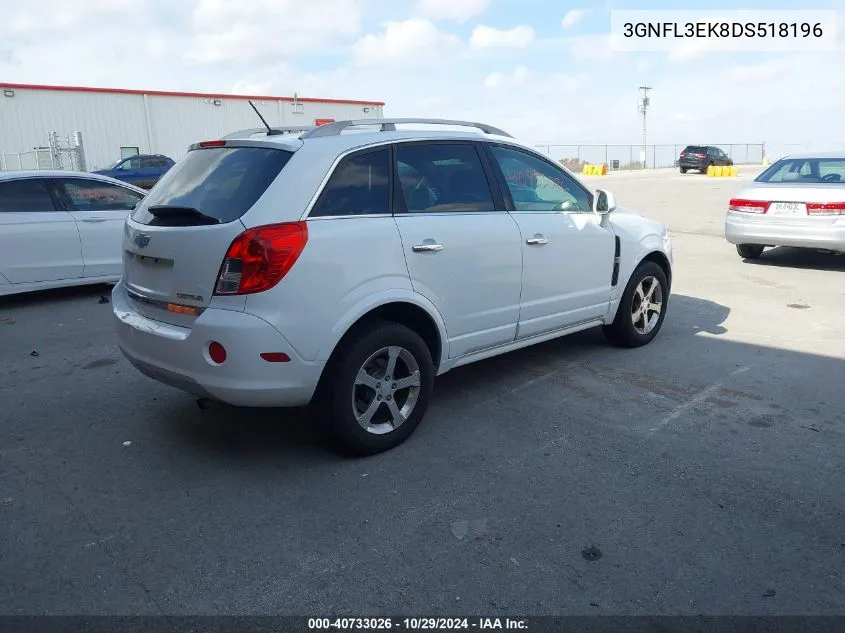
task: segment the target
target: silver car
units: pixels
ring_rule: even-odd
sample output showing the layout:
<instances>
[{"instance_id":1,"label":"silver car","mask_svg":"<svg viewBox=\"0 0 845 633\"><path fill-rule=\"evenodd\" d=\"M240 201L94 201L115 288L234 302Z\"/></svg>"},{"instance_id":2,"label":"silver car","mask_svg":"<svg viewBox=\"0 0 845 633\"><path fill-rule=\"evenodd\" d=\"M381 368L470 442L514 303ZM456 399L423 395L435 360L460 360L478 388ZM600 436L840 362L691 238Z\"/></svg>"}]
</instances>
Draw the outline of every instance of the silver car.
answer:
<instances>
[{"instance_id":1,"label":"silver car","mask_svg":"<svg viewBox=\"0 0 845 633\"><path fill-rule=\"evenodd\" d=\"M780 159L763 172L749 185L741 190L730 202L725 224L726 241L735 245L740 256L747 259L755 259L761 255L765 247L786 246L845 252L845 151L834 154L817 154L793 155Z\"/></svg>"}]
</instances>

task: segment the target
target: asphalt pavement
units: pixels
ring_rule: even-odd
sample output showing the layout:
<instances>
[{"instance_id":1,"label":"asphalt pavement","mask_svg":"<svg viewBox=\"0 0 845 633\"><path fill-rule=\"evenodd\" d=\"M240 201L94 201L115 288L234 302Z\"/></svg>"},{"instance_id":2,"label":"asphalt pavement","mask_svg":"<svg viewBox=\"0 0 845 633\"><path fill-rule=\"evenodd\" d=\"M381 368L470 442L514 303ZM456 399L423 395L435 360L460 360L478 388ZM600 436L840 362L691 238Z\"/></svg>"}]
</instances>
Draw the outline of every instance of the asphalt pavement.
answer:
<instances>
[{"instance_id":1,"label":"asphalt pavement","mask_svg":"<svg viewBox=\"0 0 845 633\"><path fill-rule=\"evenodd\" d=\"M647 178L614 174L597 181L615 193L618 201L668 223L674 237L677 271L664 329L652 345L636 350L615 349L595 330L457 369L437 379L434 404L412 439L391 452L368 459L344 459L324 450L304 411L201 408L192 397L147 379L122 359L115 342L107 287L74 289L0 299L0 614L288 614L292 615L467 614L500 615L845 614L845 319L845 257L778 248L754 263L743 262L719 233L725 207L739 180L672 174Z\"/></svg>"}]
</instances>

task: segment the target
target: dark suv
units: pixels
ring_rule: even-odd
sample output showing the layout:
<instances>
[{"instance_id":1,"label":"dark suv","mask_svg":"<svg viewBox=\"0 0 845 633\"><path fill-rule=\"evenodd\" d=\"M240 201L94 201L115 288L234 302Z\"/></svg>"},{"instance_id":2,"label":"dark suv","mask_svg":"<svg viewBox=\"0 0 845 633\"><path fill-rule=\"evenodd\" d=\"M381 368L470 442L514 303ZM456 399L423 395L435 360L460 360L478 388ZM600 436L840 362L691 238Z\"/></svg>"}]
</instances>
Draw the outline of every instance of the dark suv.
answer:
<instances>
[{"instance_id":1,"label":"dark suv","mask_svg":"<svg viewBox=\"0 0 845 633\"><path fill-rule=\"evenodd\" d=\"M148 190L176 163L170 158L163 155L137 155L117 160L106 169L93 172L97 174L111 177Z\"/></svg>"},{"instance_id":2,"label":"dark suv","mask_svg":"<svg viewBox=\"0 0 845 633\"><path fill-rule=\"evenodd\" d=\"M709 166L730 166L734 164L731 158L724 153L720 148L712 146L687 146L680 154L678 164L681 173L685 173L689 170L697 170L704 174Z\"/></svg>"}]
</instances>

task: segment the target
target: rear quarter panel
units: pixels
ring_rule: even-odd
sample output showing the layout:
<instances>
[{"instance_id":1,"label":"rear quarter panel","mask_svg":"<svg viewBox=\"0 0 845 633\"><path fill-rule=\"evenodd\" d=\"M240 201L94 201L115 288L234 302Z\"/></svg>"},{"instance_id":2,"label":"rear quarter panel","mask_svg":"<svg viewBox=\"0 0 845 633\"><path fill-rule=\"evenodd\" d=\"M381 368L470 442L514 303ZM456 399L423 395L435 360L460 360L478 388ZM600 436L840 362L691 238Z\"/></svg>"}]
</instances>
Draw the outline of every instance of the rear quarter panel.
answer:
<instances>
[{"instance_id":1,"label":"rear quarter panel","mask_svg":"<svg viewBox=\"0 0 845 633\"><path fill-rule=\"evenodd\" d=\"M308 220L308 242L293 268L277 286L269 291L247 297L245 311L265 319L275 327L305 360L327 360L338 341L358 318L379 305L398 300L405 300L424 307L431 314L433 309L412 289L397 224L391 216Z\"/></svg>"}]
</instances>

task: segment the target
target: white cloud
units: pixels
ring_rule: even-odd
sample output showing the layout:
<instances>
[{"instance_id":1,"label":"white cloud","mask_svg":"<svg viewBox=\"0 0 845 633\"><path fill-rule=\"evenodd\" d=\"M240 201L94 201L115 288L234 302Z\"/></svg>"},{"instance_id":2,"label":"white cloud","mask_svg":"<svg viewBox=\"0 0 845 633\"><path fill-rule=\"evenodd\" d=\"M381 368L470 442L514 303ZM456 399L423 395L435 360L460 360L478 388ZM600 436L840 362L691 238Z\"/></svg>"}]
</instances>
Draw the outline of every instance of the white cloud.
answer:
<instances>
[{"instance_id":1,"label":"white cloud","mask_svg":"<svg viewBox=\"0 0 845 633\"><path fill-rule=\"evenodd\" d=\"M71 2L60 0L31 0L12 9L10 5L2 10L3 18L0 33L7 33L25 37L52 32L61 32L84 26L93 18L132 18L150 7L148 0L140 0L136 3L131 0L82 0Z\"/></svg>"},{"instance_id":2,"label":"white cloud","mask_svg":"<svg viewBox=\"0 0 845 633\"><path fill-rule=\"evenodd\" d=\"M524 84L528 76L528 68L521 66L516 68L513 72L508 74L500 72L494 72L489 74L484 81L484 86L488 88L499 89L509 87L516 87Z\"/></svg>"},{"instance_id":3,"label":"white cloud","mask_svg":"<svg viewBox=\"0 0 845 633\"><path fill-rule=\"evenodd\" d=\"M482 25L479 25L474 29L470 39L470 44L473 49L496 48L494 47L509 48L522 48L526 47L532 43L535 37L535 31L531 26L520 25L510 29L502 30Z\"/></svg>"},{"instance_id":4,"label":"white cloud","mask_svg":"<svg viewBox=\"0 0 845 633\"><path fill-rule=\"evenodd\" d=\"M761 64L753 65L744 65L731 67L725 71L724 78L730 83L746 85L756 83L765 83L783 76L789 69L783 60L776 60Z\"/></svg>"},{"instance_id":5,"label":"white cloud","mask_svg":"<svg viewBox=\"0 0 845 633\"><path fill-rule=\"evenodd\" d=\"M230 61L253 62L257 60L291 56L298 53L319 49L337 37L357 35L361 28L361 0L322 0L318 2L299 2L295 0L251 0L245 4L227 0L199 0L194 10L192 22L195 33L191 46L186 55L188 61L199 64L211 64Z\"/></svg>"},{"instance_id":6,"label":"white cloud","mask_svg":"<svg viewBox=\"0 0 845 633\"><path fill-rule=\"evenodd\" d=\"M666 55L611 53L607 35L540 37L541 19L522 18L524 26L539 31L525 48L470 47L469 34L476 23L457 28L455 20L466 15L466 3L448 2L452 24L406 12L417 0L410 0L395 12L404 17L361 34L362 9L388 0L317 0L299 5L285 0L254 0L232 9L231 2L191 0L190 6L172 10L172 0L25 0L0 0L0 74L4 81L209 92L290 95L387 101L388 116L425 116L480 120L499 126L530 143L639 143L641 121L636 108L637 85L647 82L655 86L649 116L650 142L683 143L692 137L720 142L829 143L845 109L845 82L832 80L832 69L844 67L845 45L838 53L799 55L712 55L720 63L665 64ZM703 85L713 94L730 94L730 100L707 105L706 111L690 110L688 95L700 93ZM448 30L467 32L463 42ZM687 48L679 59L695 53Z\"/></svg>"},{"instance_id":7,"label":"white cloud","mask_svg":"<svg viewBox=\"0 0 845 633\"><path fill-rule=\"evenodd\" d=\"M610 58L613 54L610 35L590 35L574 37L568 39L568 48L571 55L580 60L605 60Z\"/></svg>"},{"instance_id":8,"label":"white cloud","mask_svg":"<svg viewBox=\"0 0 845 633\"><path fill-rule=\"evenodd\" d=\"M462 43L458 37L441 31L431 22L424 19L416 18L400 22L387 22L382 33L365 35L352 45L351 52L353 62L357 65L362 66L398 63L406 64L415 63L426 63L435 58L450 54L460 49Z\"/></svg>"},{"instance_id":9,"label":"white cloud","mask_svg":"<svg viewBox=\"0 0 845 633\"><path fill-rule=\"evenodd\" d=\"M565 29L574 26L581 21L591 11L588 9L570 9L561 21L561 27Z\"/></svg>"},{"instance_id":10,"label":"white cloud","mask_svg":"<svg viewBox=\"0 0 845 633\"><path fill-rule=\"evenodd\" d=\"M415 13L420 16L434 20L448 20L463 23L473 17L477 17L485 12L490 4L490 0L418 0L415 7Z\"/></svg>"},{"instance_id":11,"label":"white cloud","mask_svg":"<svg viewBox=\"0 0 845 633\"><path fill-rule=\"evenodd\" d=\"M588 79L586 74L554 74L543 79L537 86L538 93L545 96L554 95L562 96L576 92L584 88Z\"/></svg>"}]
</instances>

